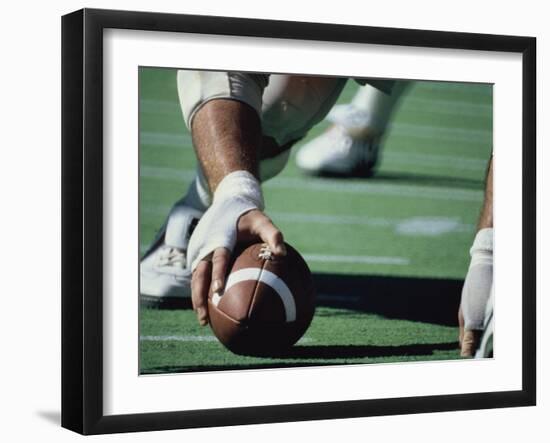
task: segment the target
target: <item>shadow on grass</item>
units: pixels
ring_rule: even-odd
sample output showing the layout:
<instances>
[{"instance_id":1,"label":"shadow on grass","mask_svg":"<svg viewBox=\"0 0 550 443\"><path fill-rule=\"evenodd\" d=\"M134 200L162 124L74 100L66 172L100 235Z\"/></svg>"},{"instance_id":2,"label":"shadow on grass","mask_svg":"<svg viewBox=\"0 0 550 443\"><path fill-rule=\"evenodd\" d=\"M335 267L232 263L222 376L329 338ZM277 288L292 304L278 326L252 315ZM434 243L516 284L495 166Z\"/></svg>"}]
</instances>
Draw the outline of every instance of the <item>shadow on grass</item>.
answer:
<instances>
[{"instance_id":1,"label":"shadow on grass","mask_svg":"<svg viewBox=\"0 0 550 443\"><path fill-rule=\"evenodd\" d=\"M458 349L458 342L446 343L414 344L407 345L389 346L357 345L336 345L296 346L286 351L270 356L258 356L262 358L262 363L250 363L223 365L175 366L162 366L150 368L143 374L206 371L213 371L239 369L256 369L294 367L329 365L343 363L339 360L346 360L346 364L353 364L354 359L385 357L426 356L432 355L436 351L448 351ZM282 360L292 360L283 364ZM358 361L355 363L367 363L364 361Z\"/></svg>"},{"instance_id":2,"label":"shadow on grass","mask_svg":"<svg viewBox=\"0 0 550 443\"><path fill-rule=\"evenodd\" d=\"M463 280L449 279L371 276L336 274L314 273L313 278L318 292L317 305L329 307L350 309L377 314L388 318L401 319L451 326L457 326L457 314L459 306Z\"/></svg>"},{"instance_id":3,"label":"shadow on grass","mask_svg":"<svg viewBox=\"0 0 550 443\"><path fill-rule=\"evenodd\" d=\"M360 171L352 175L346 174L344 175L336 173L324 173L317 175L317 177L334 179L349 180L350 178L361 179L368 179L370 182L379 184L385 182L399 184L423 185L439 187L463 189L480 190L484 189L485 182L483 178L477 179L471 179L467 178L426 174L420 174L388 171L378 172L374 172L370 171L366 174Z\"/></svg>"},{"instance_id":4,"label":"shadow on grass","mask_svg":"<svg viewBox=\"0 0 550 443\"><path fill-rule=\"evenodd\" d=\"M431 355L436 351L445 351L458 349L458 342L447 343L414 344L389 346L363 345L298 345L274 355L264 357L280 359L351 359L368 358L385 357L422 356Z\"/></svg>"},{"instance_id":5,"label":"shadow on grass","mask_svg":"<svg viewBox=\"0 0 550 443\"><path fill-rule=\"evenodd\" d=\"M373 180L404 184L426 185L440 187L457 188L461 189L484 190L484 181L482 176L480 179L471 179L459 177L437 176L439 175L418 174L386 171L376 173Z\"/></svg>"},{"instance_id":6,"label":"shadow on grass","mask_svg":"<svg viewBox=\"0 0 550 443\"><path fill-rule=\"evenodd\" d=\"M457 313L464 280L384 276L354 275L340 274L314 273L313 278L317 293L317 306L322 306L348 309L376 314L389 318L424 322L449 326L457 326ZM169 299L162 305L155 307L161 309L191 309L190 299ZM151 307L146 304L142 301L142 307Z\"/></svg>"}]
</instances>

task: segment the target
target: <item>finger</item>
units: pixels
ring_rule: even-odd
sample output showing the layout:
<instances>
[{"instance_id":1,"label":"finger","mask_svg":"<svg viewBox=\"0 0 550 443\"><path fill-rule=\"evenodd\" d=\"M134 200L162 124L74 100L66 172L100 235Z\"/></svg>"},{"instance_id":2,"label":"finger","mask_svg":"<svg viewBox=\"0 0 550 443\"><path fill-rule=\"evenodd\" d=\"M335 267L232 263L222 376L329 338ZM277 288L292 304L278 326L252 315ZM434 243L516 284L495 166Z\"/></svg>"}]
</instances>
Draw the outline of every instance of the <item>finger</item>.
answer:
<instances>
[{"instance_id":1,"label":"finger","mask_svg":"<svg viewBox=\"0 0 550 443\"><path fill-rule=\"evenodd\" d=\"M463 334L461 348L461 354L460 352L461 357L474 357L476 351L478 347L481 336L481 331L465 329Z\"/></svg>"},{"instance_id":2,"label":"finger","mask_svg":"<svg viewBox=\"0 0 550 443\"><path fill-rule=\"evenodd\" d=\"M462 309L462 305L460 305L458 313L459 334L459 348L462 348L462 344L464 332L464 318Z\"/></svg>"},{"instance_id":3,"label":"finger","mask_svg":"<svg viewBox=\"0 0 550 443\"><path fill-rule=\"evenodd\" d=\"M210 283L212 263L204 260L199 262L194 272L193 272L191 285L192 289L192 301L193 307L197 315L197 318L201 326L205 326L208 322L208 317L207 300Z\"/></svg>"},{"instance_id":4,"label":"finger","mask_svg":"<svg viewBox=\"0 0 550 443\"><path fill-rule=\"evenodd\" d=\"M269 246L270 250L276 255L286 255L286 249L282 233L279 230L268 217L258 210L252 210L241 216L238 223L239 237L240 241L248 241L257 239L258 237Z\"/></svg>"},{"instance_id":5,"label":"finger","mask_svg":"<svg viewBox=\"0 0 550 443\"><path fill-rule=\"evenodd\" d=\"M258 230L258 234L262 241L266 243L274 254L283 256L287 253L282 232L265 216L265 221L259 226Z\"/></svg>"},{"instance_id":6,"label":"finger","mask_svg":"<svg viewBox=\"0 0 550 443\"><path fill-rule=\"evenodd\" d=\"M224 248L219 248L214 251L212 259L212 280L211 289L212 293L217 293L221 296L225 283L225 277L227 273L227 270L230 259L230 253L228 249Z\"/></svg>"}]
</instances>

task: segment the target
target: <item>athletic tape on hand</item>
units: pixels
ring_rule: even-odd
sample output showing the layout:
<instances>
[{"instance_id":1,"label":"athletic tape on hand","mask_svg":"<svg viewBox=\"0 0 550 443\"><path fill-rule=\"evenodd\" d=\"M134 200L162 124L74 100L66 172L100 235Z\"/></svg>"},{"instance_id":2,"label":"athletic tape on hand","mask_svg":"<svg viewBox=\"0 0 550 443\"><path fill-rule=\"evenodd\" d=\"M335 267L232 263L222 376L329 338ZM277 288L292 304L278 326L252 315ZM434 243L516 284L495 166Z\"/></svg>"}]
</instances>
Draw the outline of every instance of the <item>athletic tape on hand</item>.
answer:
<instances>
[{"instance_id":1,"label":"athletic tape on hand","mask_svg":"<svg viewBox=\"0 0 550 443\"><path fill-rule=\"evenodd\" d=\"M191 270L194 271L200 261L218 248L226 248L231 252L234 248L237 241L237 224L240 216L249 211L255 209L264 210L264 204L260 184L254 176L246 171L237 171L227 175L219 184L214 195L212 204L198 223L189 241L188 254L188 261L191 265Z\"/></svg>"},{"instance_id":2,"label":"athletic tape on hand","mask_svg":"<svg viewBox=\"0 0 550 443\"><path fill-rule=\"evenodd\" d=\"M482 330L484 327L486 307L491 293L493 278L493 228L486 228L479 231L470 250L471 260L462 291L461 302L465 324L465 328L471 330Z\"/></svg>"}]
</instances>

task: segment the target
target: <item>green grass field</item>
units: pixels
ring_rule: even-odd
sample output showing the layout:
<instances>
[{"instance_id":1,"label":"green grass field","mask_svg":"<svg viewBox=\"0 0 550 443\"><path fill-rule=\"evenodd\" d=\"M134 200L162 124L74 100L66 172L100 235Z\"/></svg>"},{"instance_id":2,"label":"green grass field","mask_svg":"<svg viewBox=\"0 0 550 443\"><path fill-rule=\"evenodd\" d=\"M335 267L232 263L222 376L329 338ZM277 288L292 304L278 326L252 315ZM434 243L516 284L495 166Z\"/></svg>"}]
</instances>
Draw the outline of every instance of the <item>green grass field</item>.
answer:
<instances>
[{"instance_id":1,"label":"green grass field","mask_svg":"<svg viewBox=\"0 0 550 443\"><path fill-rule=\"evenodd\" d=\"M140 368L142 373L155 373L267 367L453 359L458 358L456 316L462 283L469 261L468 254L483 196L484 175L492 144L492 89L490 85L426 82L415 82L404 95L383 144L382 160L376 176L370 179L328 179L305 177L298 171L292 157L284 172L264 185L266 211L283 232L286 240L302 253L314 274L318 295L316 315L306 335L289 353L272 359L236 356L223 348L208 328L199 328L191 310L140 310ZM162 223L170 207L185 191L193 176L196 162L189 134L183 122L177 98L175 70L141 69L140 74L140 247L143 252ZM350 80L338 102L347 103L354 94L358 85ZM311 130L305 141L321 133L328 125L324 122Z\"/></svg>"}]
</instances>

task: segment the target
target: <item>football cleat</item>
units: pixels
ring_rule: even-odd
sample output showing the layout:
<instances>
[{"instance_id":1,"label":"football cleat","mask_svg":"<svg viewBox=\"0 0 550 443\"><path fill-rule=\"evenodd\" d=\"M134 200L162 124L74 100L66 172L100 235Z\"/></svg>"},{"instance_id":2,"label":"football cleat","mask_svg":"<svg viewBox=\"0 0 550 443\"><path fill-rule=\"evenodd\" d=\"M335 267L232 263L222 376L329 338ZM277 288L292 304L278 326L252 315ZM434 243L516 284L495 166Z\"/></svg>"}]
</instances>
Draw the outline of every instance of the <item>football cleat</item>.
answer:
<instances>
[{"instance_id":1,"label":"football cleat","mask_svg":"<svg viewBox=\"0 0 550 443\"><path fill-rule=\"evenodd\" d=\"M296 165L304 172L311 175L329 176L371 177L378 162L380 139L380 135L362 139L353 138L341 125L334 125L323 134L304 145L296 155Z\"/></svg>"},{"instance_id":2,"label":"football cleat","mask_svg":"<svg viewBox=\"0 0 550 443\"><path fill-rule=\"evenodd\" d=\"M142 306L161 308L181 308L190 306L191 286L191 272L188 266L186 255L187 245L194 228L203 213L185 205L180 201L174 205L166 221L140 262L140 302Z\"/></svg>"},{"instance_id":3,"label":"football cleat","mask_svg":"<svg viewBox=\"0 0 550 443\"><path fill-rule=\"evenodd\" d=\"M369 112L359 109L352 104L334 106L325 119L334 125L324 133L303 146L296 155L297 166L304 172L311 175L346 176L370 177L373 173L378 161L381 136L384 131L384 126Z\"/></svg>"}]
</instances>

